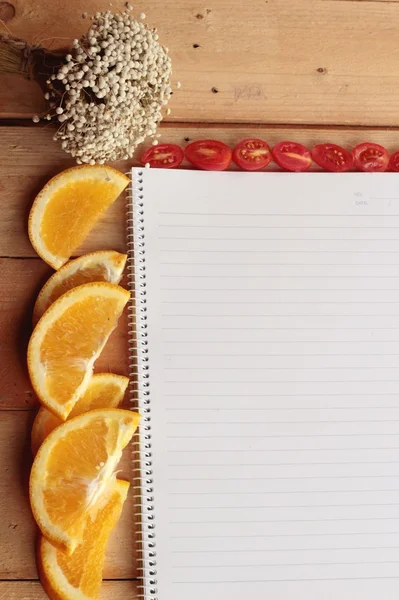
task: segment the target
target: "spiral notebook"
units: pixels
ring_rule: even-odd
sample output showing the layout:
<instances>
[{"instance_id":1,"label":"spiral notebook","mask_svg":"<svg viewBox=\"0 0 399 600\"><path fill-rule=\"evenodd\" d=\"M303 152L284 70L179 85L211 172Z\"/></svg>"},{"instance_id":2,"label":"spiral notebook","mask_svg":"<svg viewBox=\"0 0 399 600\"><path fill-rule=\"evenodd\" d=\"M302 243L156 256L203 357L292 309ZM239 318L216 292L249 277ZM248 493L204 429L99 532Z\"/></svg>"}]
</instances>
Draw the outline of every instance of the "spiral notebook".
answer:
<instances>
[{"instance_id":1,"label":"spiral notebook","mask_svg":"<svg viewBox=\"0 0 399 600\"><path fill-rule=\"evenodd\" d=\"M353 174L216 173L133 169L129 236L134 268L132 279L136 308L132 345L138 349L139 408L144 417L141 438L143 596L147 600L238 600L249 599L397 600L399 580L399 183L397 174Z\"/></svg>"}]
</instances>

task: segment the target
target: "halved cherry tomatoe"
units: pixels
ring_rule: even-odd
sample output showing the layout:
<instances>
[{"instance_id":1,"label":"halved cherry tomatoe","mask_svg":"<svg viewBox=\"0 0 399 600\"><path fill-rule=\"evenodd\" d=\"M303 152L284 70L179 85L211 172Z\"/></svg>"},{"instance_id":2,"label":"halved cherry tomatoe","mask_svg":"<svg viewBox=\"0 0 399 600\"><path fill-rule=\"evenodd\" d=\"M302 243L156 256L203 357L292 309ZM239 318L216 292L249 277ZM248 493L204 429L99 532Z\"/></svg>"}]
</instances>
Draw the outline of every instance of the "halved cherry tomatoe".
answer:
<instances>
[{"instance_id":1,"label":"halved cherry tomatoe","mask_svg":"<svg viewBox=\"0 0 399 600\"><path fill-rule=\"evenodd\" d=\"M175 168L180 165L184 158L183 150L177 144L159 144L161 145L152 146L145 151L141 159L142 165L148 164L153 168Z\"/></svg>"},{"instance_id":2,"label":"halved cherry tomatoe","mask_svg":"<svg viewBox=\"0 0 399 600\"><path fill-rule=\"evenodd\" d=\"M232 157L232 150L225 144L219 141L206 139L190 143L185 150L185 156L189 162L198 168L205 170L210 170L221 171L226 169L230 164Z\"/></svg>"},{"instance_id":3,"label":"halved cherry tomatoe","mask_svg":"<svg viewBox=\"0 0 399 600\"><path fill-rule=\"evenodd\" d=\"M310 151L306 147L299 143L291 142L281 142L276 144L272 150L272 154L275 161L281 168L289 171L300 172L308 170L312 163L312 159Z\"/></svg>"},{"instance_id":4,"label":"halved cherry tomatoe","mask_svg":"<svg viewBox=\"0 0 399 600\"><path fill-rule=\"evenodd\" d=\"M365 142L360 144L354 148L352 152L355 166L361 171L370 172L382 172L387 169L389 162L389 156L387 150L382 146L378 144L369 142Z\"/></svg>"},{"instance_id":5,"label":"halved cherry tomatoe","mask_svg":"<svg viewBox=\"0 0 399 600\"><path fill-rule=\"evenodd\" d=\"M324 144L319 144L314 147L312 151L312 158L319 166L328 171L337 172L344 172L349 170L353 165L353 158L351 153L345 149L335 144L326 143Z\"/></svg>"},{"instance_id":6,"label":"halved cherry tomatoe","mask_svg":"<svg viewBox=\"0 0 399 600\"><path fill-rule=\"evenodd\" d=\"M395 151L391 156L389 161L388 170L392 172L399 172L399 151Z\"/></svg>"},{"instance_id":7,"label":"halved cherry tomatoe","mask_svg":"<svg viewBox=\"0 0 399 600\"><path fill-rule=\"evenodd\" d=\"M233 150L233 161L241 168L248 171L254 171L259 170L267 166L272 159L270 148L267 143L262 140L254 138L250 138L240 141Z\"/></svg>"}]
</instances>

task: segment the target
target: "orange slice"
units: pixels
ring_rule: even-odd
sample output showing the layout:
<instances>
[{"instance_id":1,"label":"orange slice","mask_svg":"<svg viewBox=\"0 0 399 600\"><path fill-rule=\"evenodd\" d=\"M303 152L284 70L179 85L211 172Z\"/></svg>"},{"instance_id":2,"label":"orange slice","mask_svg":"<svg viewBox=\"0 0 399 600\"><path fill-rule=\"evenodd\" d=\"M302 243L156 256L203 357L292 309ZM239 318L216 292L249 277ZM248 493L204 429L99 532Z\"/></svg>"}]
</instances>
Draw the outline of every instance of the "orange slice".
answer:
<instances>
[{"instance_id":1,"label":"orange slice","mask_svg":"<svg viewBox=\"0 0 399 600\"><path fill-rule=\"evenodd\" d=\"M114 251L99 251L82 256L69 262L52 275L40 292L35 304L33 314L33 321L35 325L39 319L51 304L62 295L73 288L86 283L105 281L116 284L120 282L127 258L127 254L121 254Z\"/></svg>"},{"instance_id":2,"label":"orange slice","mask_svg":"<svg viewBox=\"0 0 399 600\"><path fill-rule=\"evenodd\" d=\"M95 514L115 480L115 471L121 457L123 448L128 444L136 429L139 421L139 415L130 411L113 408L90 411L65 422L54 430L41 445L33 463L30 479L30 499L33 515L43 535L52 543L70 555L82 541L86 515Z\"/></svg>"},{"instance_id":3,"label":"orange slice","mask_svg":"<svg viewBox=\"0 0 399 600\"><path fill-rule=\"evenodd\" d=\"M88 517L86 522L82 541L70 557L64 554L41 535L38 546L38 563L41 582L49 597L61 600L94 600L98 598L101 586L106 547L110 535L119 519L129 488L129 483L121 480L116 480L105 503L97 512L94 517Z\"/></svg>"},{"instance_id":4,"label":"orange slice","mask_svg":"<svg viewBox=\"0 0 399 600\"><path fill-rule=\"evenodd\" d=\"M117 198L130 182L127 176L108 166L93 166L85 165L71 168L62 172L50 180L38 194L30 211L28 228L30 240L35 250L41 258L55 269L61 268L85 239L90 231L108 208Z\"/></svg>"},{"instance_id":5,"label":"orange slice","mask_svg":"<svg viewBox=\"0 0 399 600\"><path fill-rule=\"evenodd\" d=\"M129 292L119 286L103 282L82 285L69 291L54 302L39 321L31 337L28 348L28 370L33 387L39 399L46 407L63 420L67 418L77 401L86 391L92 375L94 362L100 354L110 334L117 325L118 319L130 297Z\"/></svg>"},{"instance_id":6,"label":"orange slice","mask_svg":"<svg viewBox=\"0 0 399 600\"><path fill-rule=\"evenodd\" d=\"M103 374L96 374L92 376L85 394L77 401L68 418L72 418L93 409L117 407L121 403L130 379L126 377L108 373ZM38 412L34 421L31 436L32 453L35 455L46 437L58 426L64 422L45 407L41 407Z\"/></svg>"}]
</instances>

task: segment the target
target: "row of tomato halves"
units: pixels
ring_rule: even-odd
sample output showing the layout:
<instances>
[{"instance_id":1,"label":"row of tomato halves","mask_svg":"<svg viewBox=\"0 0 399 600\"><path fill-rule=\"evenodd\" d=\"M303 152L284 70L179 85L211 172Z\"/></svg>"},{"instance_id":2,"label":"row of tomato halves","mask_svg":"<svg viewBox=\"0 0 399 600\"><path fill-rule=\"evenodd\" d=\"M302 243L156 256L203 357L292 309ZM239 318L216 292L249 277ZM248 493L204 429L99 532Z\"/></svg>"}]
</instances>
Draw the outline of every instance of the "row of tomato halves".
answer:
<instances>
[{"instance_id":1,"label":"row of tomato halves","mask_svg":"<svg viewBox=\"0 0 399 600\"><path fill-rule=\"evenodd\" d=\"M263 169L273 160L281 168L288 171L299 172L307 171L314 162L325 170L335 172L343 172L351 170L357 170L369 172L381 172L386 171L399 172L399 150L390 156L385 148L378 144L367 142L359 144L351 151L334 144L328 143L316 145L311 151L300 143L285 141L278 143L271 149L265 141L254 138L248 138L239 142L233 150L225 144L216 140L201 140L190 143L183 152L181 147L175 144L165 144L153 145L142 155L141 162L146 166L156 168L177 168L185 158L194 166L201 169L221 171L227 169L233 160L242 170L255 171Z\"/></svg>"}]
</instances>

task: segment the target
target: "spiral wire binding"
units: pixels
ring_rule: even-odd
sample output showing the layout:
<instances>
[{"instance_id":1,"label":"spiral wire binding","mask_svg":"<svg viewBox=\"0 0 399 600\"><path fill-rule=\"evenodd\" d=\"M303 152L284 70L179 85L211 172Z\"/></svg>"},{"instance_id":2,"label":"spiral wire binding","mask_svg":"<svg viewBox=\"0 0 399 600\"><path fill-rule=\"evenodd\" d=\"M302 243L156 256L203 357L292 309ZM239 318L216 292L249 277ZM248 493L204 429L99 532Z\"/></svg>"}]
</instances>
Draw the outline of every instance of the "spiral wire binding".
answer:
<instances>
[{"instance_id":1,"label":"spiral wire binding","mask_svg":"<svg viewBox=\"0 0 399 600\"><path fill-rule=\"evenodd\" d=\"M127 272L128 286L132 295L128 307L130 384L129 391L129 399L133 410L137 410L142 415L139 429L140 433L133 444L133 460L135 475L133 479L136 485L134 501L139 530L136 537L138 562L140 574L139 597L147 599L158 600L157 594L154 489L151 432L151 414L150 379L148 349L145 247L144 175L144 170L134 170L134 175L126 173L133 178L127 194L127 245L128 249Z\"/></svg>"}]
</instances>

